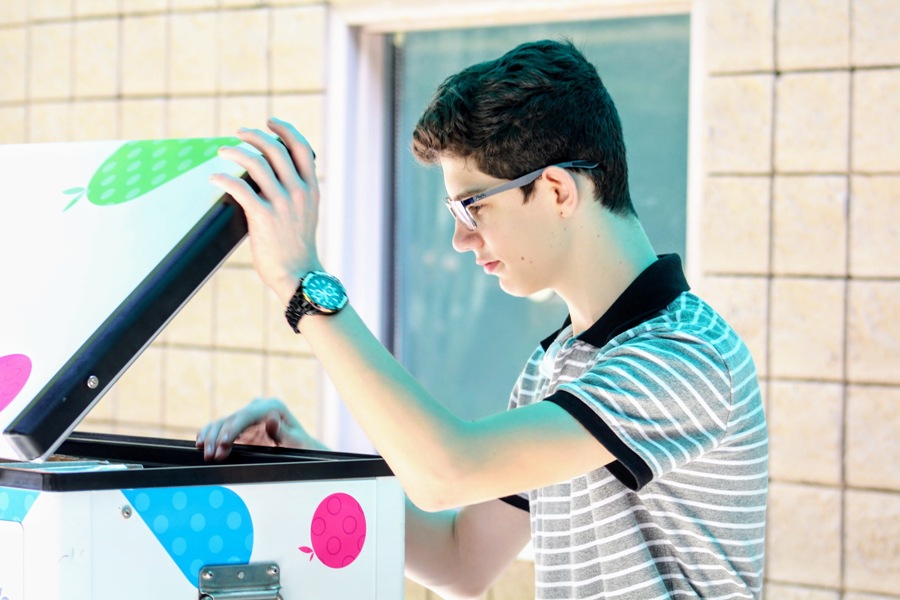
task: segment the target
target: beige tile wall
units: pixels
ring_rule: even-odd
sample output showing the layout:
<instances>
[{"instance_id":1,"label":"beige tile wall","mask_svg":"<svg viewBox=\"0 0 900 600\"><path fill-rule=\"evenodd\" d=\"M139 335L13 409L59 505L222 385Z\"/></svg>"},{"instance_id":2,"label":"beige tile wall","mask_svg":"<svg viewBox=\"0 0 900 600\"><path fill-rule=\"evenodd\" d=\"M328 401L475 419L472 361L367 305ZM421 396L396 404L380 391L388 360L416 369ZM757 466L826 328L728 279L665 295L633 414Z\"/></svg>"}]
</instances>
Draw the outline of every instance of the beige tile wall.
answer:
<instances>
[{"instance_id":1,"label":"beige tile wall","mask_svg":"<svg viewBox=\"0 0 900 600\"><path fill-rule=\"evenodd\" d=\"M705 38L702 116L701 281L694 284L736 325L754 353L762 376L771 430L771 492L766 597L778 600L885 600L900 598L900 344L900 132L900 18L896 0L694 0L695 25ZM326 0L3 0L0 4L0 143L222 135L275 114L295 121L318 150L324 144ZM278 395L292 405L311 430L318 431L320 375L306 345L285 328L278 304L255 278L247 249L242 247L187 306L88 417L86 429L191 438L198 424L239 407L256 394ZM487 596L492 600L533 597L532 568L522 561ZM429 599L435 596L409 583L407 597Z\"/></svg>"},{"instance_id":2,"label":"beige tile wall","mask_svg":"<svg viewBox=\"0 0 900 600\"><path fill-rule=\"evenodd\" d=\"M897 217L900 206L900 154L895 147L900 123L900 6L893 0L702 0L694 3L699 27L706 34L703 131L704 178L702 203L701 288L747 338L762 372L770 429L770 491L766 597L772 599L900 599L900 471L896 457L900 446L900 266Z\"/></svg>"}]
</instances>

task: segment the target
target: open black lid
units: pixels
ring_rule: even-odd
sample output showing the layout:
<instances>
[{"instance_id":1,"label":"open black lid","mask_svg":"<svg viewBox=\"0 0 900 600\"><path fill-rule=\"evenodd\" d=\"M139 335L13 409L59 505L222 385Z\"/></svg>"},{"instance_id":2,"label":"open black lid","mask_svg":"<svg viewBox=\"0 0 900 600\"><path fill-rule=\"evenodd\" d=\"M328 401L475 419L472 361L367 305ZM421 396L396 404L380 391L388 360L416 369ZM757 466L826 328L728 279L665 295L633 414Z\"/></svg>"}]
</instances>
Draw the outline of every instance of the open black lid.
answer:
<instances>
[{"instance_id":1,"label":"open black lid","mask_svg":"<svg viewBox=\"0 0 900 600\"><path fill-rule=\"evenodd\" d=\"M209 175L220 171L244 176L240 168L217 157L216 150L223 145L239 145L237 138L196 138L184 139L16 145L0 146L0 165L5 189L0 201L0 458L35 461L48 457L246 235L244 214L233 200L208 182Z\"/></svg>"}]
</instances>

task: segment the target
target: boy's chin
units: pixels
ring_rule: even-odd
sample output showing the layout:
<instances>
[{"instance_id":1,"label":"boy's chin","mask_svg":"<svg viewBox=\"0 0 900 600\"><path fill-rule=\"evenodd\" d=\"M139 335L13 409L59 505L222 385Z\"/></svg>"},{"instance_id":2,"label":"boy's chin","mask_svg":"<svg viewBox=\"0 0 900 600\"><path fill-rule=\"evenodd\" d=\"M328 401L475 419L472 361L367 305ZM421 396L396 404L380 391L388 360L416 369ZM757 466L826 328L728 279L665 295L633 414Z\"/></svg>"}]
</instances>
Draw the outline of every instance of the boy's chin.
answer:
<instances>
[{"instance_id":1,"label":"boy's chin","mask_svg":"<svg viewBox=\"0 0 900 600\"><path fill-rule=\"evenodd\" d=\"M525 286L520 283L518 284L504 280L503 278L499 278L498 282L502 290L509 295L516 297L530 297L535 294L539 294L543 291L539 289L535 289L531 286Z\"/></svg>"}]
</instances>

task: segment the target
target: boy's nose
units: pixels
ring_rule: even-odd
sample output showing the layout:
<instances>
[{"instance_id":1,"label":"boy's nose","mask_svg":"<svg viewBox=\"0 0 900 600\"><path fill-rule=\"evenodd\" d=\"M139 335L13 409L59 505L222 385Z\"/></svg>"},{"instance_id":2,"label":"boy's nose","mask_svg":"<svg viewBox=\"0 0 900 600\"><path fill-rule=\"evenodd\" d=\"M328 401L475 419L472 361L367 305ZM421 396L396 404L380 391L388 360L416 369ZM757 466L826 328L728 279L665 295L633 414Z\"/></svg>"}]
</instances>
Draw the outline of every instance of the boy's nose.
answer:
<instances>
[{"instance_id":1,"label":"boy's nose","mask_svg":"<svg viewBox=\"0 0 900 600\"><path fill-rule=\"evenodd\" d=\"M454 218L454 230L452 238L452 244L454 249L460 253L473 250L480 246L481 240L478 230L470 231L457 220Z\"/></svg>"}]
</instances>

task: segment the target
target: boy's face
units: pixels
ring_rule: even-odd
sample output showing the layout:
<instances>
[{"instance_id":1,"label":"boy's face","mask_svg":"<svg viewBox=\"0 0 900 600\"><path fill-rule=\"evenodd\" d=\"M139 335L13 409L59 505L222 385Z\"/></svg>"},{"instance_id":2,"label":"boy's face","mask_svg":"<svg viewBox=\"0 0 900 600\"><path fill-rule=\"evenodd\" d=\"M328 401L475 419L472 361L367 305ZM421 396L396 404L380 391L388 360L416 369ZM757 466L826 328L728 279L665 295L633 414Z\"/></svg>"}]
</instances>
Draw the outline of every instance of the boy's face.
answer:
<instances>
[{"instance_id":1,"label":"boy's face","mask_svg":"<svg viewBox=\"0 0 900 600\"><path fill-rule=\"evenodd\" d=\"M502 289L513 296L526 296L545 289L554 287L565 249L564 236L558 229L560 220L555 218L555 194L542 176L535 181L534 190L527 203L523 203L523 192L517 188L491 196L471 206L478 227L472 232L456 221L452 242L454 249L460 252L472 251L476 262L489 274L496 276ZM451 199L462 199L493 188L507 182L479 171L473 161L445 154L440 162L443 171L445 187Z\"/></svg>"}]
</instances>

